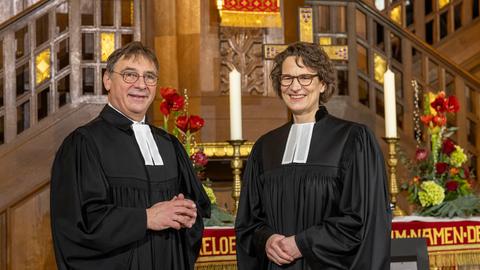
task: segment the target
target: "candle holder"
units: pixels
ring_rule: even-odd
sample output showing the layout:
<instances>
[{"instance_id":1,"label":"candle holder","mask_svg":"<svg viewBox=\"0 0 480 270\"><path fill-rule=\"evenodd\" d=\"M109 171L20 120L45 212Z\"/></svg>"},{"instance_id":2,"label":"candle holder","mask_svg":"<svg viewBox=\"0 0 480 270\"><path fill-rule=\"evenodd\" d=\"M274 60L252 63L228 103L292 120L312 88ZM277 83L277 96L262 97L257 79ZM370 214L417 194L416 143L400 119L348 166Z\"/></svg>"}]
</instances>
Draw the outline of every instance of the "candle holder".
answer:
<instances>
[{"instance_id":1,"label":"candle holder","mask_svg":"<svg viewBox=\"0 0 480 270\"><path fill-rule=\"evenodd\" d=\"M234 199L234 204L232 214L236 215L238 209L238 205L240 196L241 186L241 170L243 167L243 162L241 158L240 149L242 145L247 141L245 140L228 140L227 142L234 148L233 154L233 158L231 161L231 166L233 174L232 195L233 201Z\"/></svg>"},{"instance_id":2,"label":"candle holder","mask_svg":"<svg viewBox=\"0 0 480 270\"><path fill-rule=\"evenodd\" d=\"M382 137L387 142L388 146L388 157L387 162L389 169L389 190L391 203L391 207L393 216L404 216L407 214L397 205L397 196L399 192L396 176L396 168L398 160L396 156L396 145L399 140L399 137Z\"/></svg>"}]
</instances>

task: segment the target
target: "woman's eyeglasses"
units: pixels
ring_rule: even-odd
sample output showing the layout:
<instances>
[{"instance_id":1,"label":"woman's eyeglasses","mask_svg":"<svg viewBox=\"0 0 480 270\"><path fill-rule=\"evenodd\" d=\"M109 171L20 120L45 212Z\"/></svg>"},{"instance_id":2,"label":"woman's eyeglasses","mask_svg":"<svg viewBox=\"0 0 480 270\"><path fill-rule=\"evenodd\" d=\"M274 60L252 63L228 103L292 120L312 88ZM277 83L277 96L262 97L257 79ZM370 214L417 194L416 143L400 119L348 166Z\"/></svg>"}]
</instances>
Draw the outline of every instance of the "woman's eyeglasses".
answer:
<instances>
[{"instance_id":1,"label":"woman's eyeglasses","mask_svg":"<svg viewBox=\"0 0 480 270\"><path fill-rule=\"evenodd\" d=\"M145 84L149 86L154 86L157 84L158 78L157 76L153 74L149 74L141 75L139 73L131 71L119 72L113 71L111 72L116 73L122 76L123 81L130 84L137 82L140 77L143 77Z\"/></svg>"},{"instance_id":2,"label":"woman's eyeglasses","mask_svg":"<svg viewBox=\"0 0 480 270\"><path fill-rule=\"evenodd\" d=\"M301 74L297 76L286 75L282 75L280 78L280 84L285 87L288 87L293 83L294 79L297 79L298 83L302 86L309 86L312 82L314 78L318 76L318 74Z\"/></svg>"}]
</instances>

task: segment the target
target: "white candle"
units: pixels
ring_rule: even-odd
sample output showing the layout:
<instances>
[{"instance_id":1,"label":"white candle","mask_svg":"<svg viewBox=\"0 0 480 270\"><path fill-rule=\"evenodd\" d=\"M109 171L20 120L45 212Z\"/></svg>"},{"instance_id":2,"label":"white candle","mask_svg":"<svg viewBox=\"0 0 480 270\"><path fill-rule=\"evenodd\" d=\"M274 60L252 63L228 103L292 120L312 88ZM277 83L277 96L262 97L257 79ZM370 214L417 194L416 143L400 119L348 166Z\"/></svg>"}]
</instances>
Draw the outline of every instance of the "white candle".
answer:
<instances>
[{"instance_id":1,"label":"white candle","mask_svg":"<svg viewBox=\"0 0 480 270\"><path fill-rule=\"evenodd\" d=\"M397 131L396 108L396 102L395 79L395 75L389 68L384 75L384 101L385 123L385 136L388 138L397 138Z\"/></svg>"},{"instance_id":2,"label":"white candle","mask_svg":"<svg viewBox=\"0 0 480 270\"><path fill-rule=\"evenodd\" d=\"M229 95L230 111L230 136L231 140L243 140L242 133L242 116L241 93L241 76L239 72L235 69L230 72L229 77L230 91Z\"/></svg>"}]
</instances>

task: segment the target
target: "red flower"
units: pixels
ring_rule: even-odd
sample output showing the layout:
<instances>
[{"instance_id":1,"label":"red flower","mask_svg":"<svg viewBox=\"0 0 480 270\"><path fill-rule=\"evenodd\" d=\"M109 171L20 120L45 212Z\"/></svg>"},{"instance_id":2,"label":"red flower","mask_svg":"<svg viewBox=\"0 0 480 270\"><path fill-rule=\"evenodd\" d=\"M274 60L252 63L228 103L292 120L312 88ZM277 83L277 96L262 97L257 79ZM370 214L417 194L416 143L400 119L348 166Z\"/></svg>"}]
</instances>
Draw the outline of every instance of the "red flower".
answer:
<instances>
[{"instance_id":1,"label":"red flower","mask_svg":"<svg viewBox=\"0 0 480 270\"><path fill-rule=\"evenodd\" d=\"M197 132L199 130L204 126L205 121L201 117L196 115L192 115L189 117L185 116L187 115L182 115L177 118L176 122L176 126L186 134L188 130L191 133Z\"/></svg>"},{"instance_id":2,"label":"red flower","mask_svg":"<svg viewBox=\"0 0 480 270\"><path fill-rule=\"evenodd\" d=\"M444 113L447 109L447 100L439 95L431 104L431 107L435 109L438 112Z\"/></svg>"},{"instance_id":3,"label":"red flower","mask_svg":"<svg viewBox=\"0 0 480 270\"><path fill-rule=\"evenodd\" d=\"M199 130L203 127L205 122L204 119L199 116L195 115L191 115L189 121L190 128L190 132L193 133Z\"/></svg>"},{"instance_id":4,"label":"red flower","mask_svg":"<svg viewBox=\"0 0 480 270\"><path fill-rule=\"evenodd\" d=\"M437 114L437 115L433 117L432 122L437 126L444 126L446 124L447 120L445 116L446 115L441 114Z\"/></svg>"},{"instance_id":5,"label":"red flower","mask_svg":"<svg viewBox=\"0 0 480 270\"><path fill-rule=\"evenodd\" d=\"M160 88L160 93L163 99L169 99L172 95L177 94L178 96L176 89L168 87L164 87Z\"/></svg>"},{"instance_id":6,"label":"red flower","mask_svg":"<svg viewBox=\"0 0 480 270\"><path fill-rule=\"evenodd\" d=\"M433 118L433 115L429 115L431 114L427 115L422 115L420 118L420 119L424 124L428 126L430 122Z\"/></svg>"},{"instance_id":7,"label":"red flower","mask_svg":"<svg viewBox=\"0 0 480 270\"><path fill-rule=\"evenodd\" d=\"M165 100L163 100L160 105L160 110L163 115L169 115L170 113L171 108L170 107L167 101Z\"/></svg>"},{"instance_id":8,"label":"red flower","mask_svg":"<svg viewBox=\"0 0 480 270\"><path fill-rule=\"evenodd\" d=\"M447 111L451 113L457 113L460 107L459 103L456 97L454 96L449 96L448 99L446 107Z\"/></svg>"},{"instance_id":9,"label":"red flower","mask_svg":"<svg viewBox=\"0 0 480 270\"><path fill-rule=\"evenodd\" d=\"M176 122L176 126L185 133L187 132L188 128L188 120L187 116L183 115L178 117L177 116Z\"/></svg>"},{"instance_id":10,"label":"red flower","mask_svg":"<svg viewBox=\"0 0 480 270\"><path fill-rule=\"evenodd\" d=\"M427 150L419 148L417 148L416 151L415 155L415 159L418 161L422 161L427 159L428 154Z\"/></svg>"},{"instance_id":11,"label":"red flower","mask_svg":"<svg viewBox=\"0 0 480 270\"><path fill-rule=\"evenodd\" d=\"M455 145L453 141L450 139L448 138L444 140L442 144L442 152L447 155L450 156L450 155L454 150L455 152Z\"/></svg>"},{"instance_id":12,"label":"red flower","mask_svg":"<svg viewBox=\"0 0 480 270\"><path fill-rule=\"evenodd\" d=\"M185 101L184 97L179 95L180 94L177 94L173 95L168 99L170 104L171 101L171 110L174 111L179 111L184 108L183 107L185 103Z\"/></svg>"},{"instance_id":13,"label":"red flower","mask_svg":"<svg viewBox=\"0 0 480 270\"><path fill-rule=\"evenodd\" d=\"M457 181L451 180L447 182L446 182L445 186L448 191L456 191L459 185L459 183Z\"/></svg>"},{"instance_id":14,"label":"red flower","mask_svg":"<svg viewBox=\"0 0 480 270\"><path fill-rule=\"evenodd\" d=\"M435 164L436 172L438 174L442 174L446 172L448 167L448 163L440 162L439 162Z\"/></svg>"},{"instance_id":15,"label":"red flower","mask_svg":"<svg viewBox=\"0 0 480 270\"><path fill-rule=\"evenodd\" d=\"M198 151L191 155L190 158L193 162L196 167L199 166L205 167L207 164L208 163L208 159L206 155L203 151L199 150Z\"/></svg>"},{"instance_id":16,"label":"red flower","mask_svg":"<svg viewBox=\"0 0 480 270\"><path fill-rule=\"evenodd\" d=\"M185 103L185 100L183 96L181 96L175 92L171 94L168 94L167 98L164 98L160 105L160 110L163 114L167 116L169 115L171 111L178 111L182 110Z\"/></svg>"}]
</instances>

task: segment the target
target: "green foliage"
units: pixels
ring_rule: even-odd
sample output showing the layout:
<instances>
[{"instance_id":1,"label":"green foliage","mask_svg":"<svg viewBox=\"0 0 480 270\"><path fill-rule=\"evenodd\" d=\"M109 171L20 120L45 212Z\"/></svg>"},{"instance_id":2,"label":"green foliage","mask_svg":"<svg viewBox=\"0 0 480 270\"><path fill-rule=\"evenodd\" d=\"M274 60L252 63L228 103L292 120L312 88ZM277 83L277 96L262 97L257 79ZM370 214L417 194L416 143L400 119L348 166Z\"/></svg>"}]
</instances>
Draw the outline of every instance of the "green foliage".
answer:
<instances>
[{"instance_id":1,"label":"green foliage","mask_svg":"<svg viewBox=\"0 0 480 270\"><path fill-rule=\"evenodd\" d=\"M474 215L480 213L480 198L472 194L468 194L470 195L460 196L455 199L449 201L445 201L438 205L432 207L426 208L418 213L423 216L446 217L452 218L455 217L466 217Z\"/></svg>"},{"instance_id":2,"label":"green foliage","mask_svg":"<svg viewBox=\"0 0 480 270\"><path fill-rule=\"evenodd\" d=\"M204 225L207 226L233 226L235 221L235 220L234 216L229 213L224 209L220 208L217 204L212 204L211 209L211 218L209 219L204 219Z\"/></svg>"}]
</instances>

